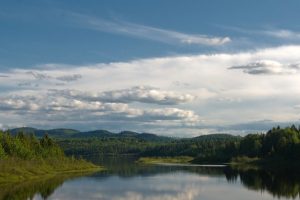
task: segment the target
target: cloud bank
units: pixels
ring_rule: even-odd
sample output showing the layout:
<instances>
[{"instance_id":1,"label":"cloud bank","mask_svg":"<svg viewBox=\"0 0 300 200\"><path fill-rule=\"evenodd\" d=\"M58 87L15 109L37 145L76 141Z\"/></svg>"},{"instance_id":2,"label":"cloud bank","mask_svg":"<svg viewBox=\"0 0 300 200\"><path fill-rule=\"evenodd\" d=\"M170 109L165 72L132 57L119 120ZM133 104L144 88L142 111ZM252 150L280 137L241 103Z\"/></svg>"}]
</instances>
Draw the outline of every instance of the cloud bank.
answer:
<instances>
[{"instance_id":1,"label":"cloud bank","mask_svg":"<svg viewBox=\"0 0 300 200\"><path fill-rule=\"evenodd\" d=\"M299 73L300 71L300 63L292 64L283 64L279 62L271 60L261 60L263 61L258 61L244 65L239 66L235 66L228 68L231 69L242 69L244 73L253 74L258 74L277 75L283 75Z\"/></svg>"},{"instance_id":2,"label":"cloud bank","mask_svg":"<svg viewBox=\"0 0 300 200\"><path fill-rule=\"evenodd\" d=\"M154 104L165 105L174 105L188 102L193 101L196 97L192 95L188 94L181 94L171 91L163 91L157 88L148 87L144 86L137 86L128 89L114 90L110 91L98 92L84 92L76 90L52 90L52 93L69 98L74 98L89 101L115 102L120 103L128 103L137 102Z\"/></svg>"},{"instance_id":3,"label":"cloud bank","mask_svg":"<svg viewBox=\"0 0 300 200\"><path fill-rule=\"evenodd\" d=\"M58 115L63 116L73 115L75 120L77 116L84 114L86 119L78 118L82 121L89 120L93 117L106 120L116 118L114 119L130 120L134 119L138 121L150 121L154 122L159 121L170 121L193 122L198 122L201 118L192 111L169 107L159 108L154 109L148 108L139 109L137 108L132 108L127 104L123 103L105 102L84 100L80 100L71 96L65 97L51 96L51 93L36 96L28 96L30 95L22 96L18 95L10 96L4 98L0 98L0 110L8 113L21 115L24 114L33 114L40 118L40 120L46 119L50 119L53 121L62 119L56 118ZM44 117L44 115L50 116L50 118Z\"/></svg>"},{"instance_id":4,"label":"cloud bank","mask_svg":"<svg viewBox=\"0 0 300 200\"><path fill-rule=\"evenodd\" d=\"M14 69L0 74L6 77L0 78L1 95L0 100L0 116L1 124L12 126L17 126L21 122L27 125L32 125L44 127L73 127L84 129L106 128L115 131L127 129L145 132L152 132L182 136L199 134L217 131L212 127L218 127L218 132L223 130L220 127L267 119L276 122L296 121L300 118L298 110L294 106L300 103L299 74L300 46L281 46L274 48L261 49L254 51L228 54L204 54L157 58L139 59L126 62L98 63L87 65L74 66L61 64L47 64L42 67L29 69ZM234 66L229 70L227 66ZM271 74L276 76L262 76ZM227 133L230 129L224 129ZM20 83L24 84L21 88Z\"/></svg>"}]
</instances>

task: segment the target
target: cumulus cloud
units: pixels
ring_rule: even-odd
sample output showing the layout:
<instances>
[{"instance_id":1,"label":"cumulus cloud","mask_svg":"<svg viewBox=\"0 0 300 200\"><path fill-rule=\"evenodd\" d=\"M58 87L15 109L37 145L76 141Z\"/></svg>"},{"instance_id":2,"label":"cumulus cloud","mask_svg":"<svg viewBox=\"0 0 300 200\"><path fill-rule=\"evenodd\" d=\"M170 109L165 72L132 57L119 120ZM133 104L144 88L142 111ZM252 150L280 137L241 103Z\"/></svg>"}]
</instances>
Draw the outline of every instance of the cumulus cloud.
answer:
<instances>
[{"instance_id":1,"label":"cumulus cloud","mask_svg":"<svg viewBox=\"0 0 300 200\"><path fill-rule=\"evenodd\" d=\"M25 98L18 96L10 96L12 97L1 98L0 105L0 110L5 111L15 110L34 111L40 109L40 104L39 106L38 102L34 102L33 100L37 100L34 97L28 96Z\"/></svg>"},{"instance_id":2,"label":"cumulus cloud","mask_svg":"<svg viewBox=\"0 0 300 200\"><path fill-rule=\"evenodd\" d=\"M43 120L43 115L47 113L54 114L52 120L55 120L56 115L69 115L71 114L76 117L85 114L88 120L90 120L89 115L103 119L111 119L115 117L119 118L131 120L134 118L138 121L178 121L196 123L201 119L192 111L175 108L163 108L153 109L147 108L143 109L133 108L124 103L103 102L97 101L85 101L62 97L58 98L54 96L44 95L39 97L31 96L11 96L0 99L0 110L5 111L10 111L16 113L26 113L31 113L35 112L39 116L40 120Z\"/></svg>"},{"instance_id":3,"label":"cumulus cloud","mask_svg":"<svg viewBox=\"0 0 300 200\"><path fill-rule=\"evenodd\" d=\"M141 86L137 86L139 87L134 87L129 89L119 90L110 91L104 92L99 96L102 101L123 102L132 102L137 101L135 102L152 103L161 104L172 105L191 101L195 99L195 96L188 94L178 94L174 92L170 91L161 91L161 90L149 87Z\"/></svg>"},{"instance_id":4,"label":"cumulus cloud","mask_svg":"<svg viewBox=\"0 0 300 200\"><path fill-rule=\"evenodd\" d=\"M300 111L300 105L295 105L294 107L295 109L299 109Z\"/></svg>"},{"instance_id":5,"label":"cumulus cloud","mask_svg":"<svg viewBox=\"0 0 300 200\"><path fill-rule=\"evenodd\" d=\"M153 130L159 126L161 133L168 132L185 132L187 126L180 126L187 121L195 121L196 116L201 116L201 124L210 128L216 124L223 125L263 119L270 119L276 121L288 121L299 119L299 112L295 109L291 109L291 105L298 105L300 101L300 80L297 72L299 67L296 63L300 60L300 46L282 46L274 48L261 49L254 51L235 53L189 55L157 58L139 59L126 62L100 63L87 65L73 66L61 64L46 65L42 67L29 69L14 69L1 73L1 74L9 77L0 79L1 97L4 98L13 95L41 97L41 100L26 101L26 105L18 100L10 103L1 98L2 108L7 110L12 107L10 111L0 113L1 123L10 125L11 122L27 120L27 124L43 116L48 119L43 121L51 126L69 124L69 127L74 126L83 128L104 126L109 123L111 127L125 128L135 130ZM79 74L83 77L69 84L65 81L56 80L56 77L69 76L72 69L72 75ZM52 78L40 80L27 73L29 70ZM285 74L280 76L249 76L248 73ZM15 84L28 82L34 83L20 88ZM240 67L235 70L228 70L228 66ZM34 110L30 103L38 105L39 109ZM238 70L250 70L243 74ZM252 65L246 67L247 63L257 63ZM26 107L32 111L26 113ZM27 113L39 113L34 116ZM40 87L33 87L37 83ZM6 113L13 113L13 116Z\"/></svg>"},{"instance_id":6,"label":"cumulus cloud","mask_svg":"<svg viewBox=\"0 0 300 200\"><path fill-rule=\"evenodd\" d=\"M176 108L165 108L163 109L155 109L149 110L145 112L146 115L144 116L157 120L184 120L190 122L195 122L195 123L200 121L200 117L192 111L188 110L184 110Z\"/></svg>"},{"instance_id":7,"label":"cumulus cloud","mask_svg":"<svg viewBox=\"0 0 300 200\"><path fill-rule=\"evenodd\" d=\"M49 79L52 77L48 75L47 74L33 71L29 71L26 73L32 75L35 79L40 80Z\"/></svg>"},{"instance_id":8,"label":"cumulus cloud","mask_svg":"<svg viewBox=\"0 0 300 200\"><path fill-rule=\"evenodd\" d=\"M283 75L299 73L300 71L300 63L292 64L283 64L279 62L271 60L260 60L262 61L258 61L246 64L246 65L235 66L228 68L231 69L242 69L244 73L253 74L262 74L279 75Z\"/></svg>"},{"instance_id":9,"label":"cumulus cloud","mask_svg":"<svg viewBox=\"0 0 300 200\"><path fill-rule=\"evenodd\" d=\"M76 81L82 78L83 77L79 74L75 74L71 75L67 75L56 77L56 79L61 81L68 82Z\"/></svg>"},{"instance_id":10,"label":"cumulus cloud","mask_svg":"<svg viewBox=\"0 0 300 200\"><path fill-rule=\"evenodd\" d=\"M70 98L74 98L91 101L114 102L128 103L135 102L147 103L165 105L175 105L181 103L189 102L195 100L195 96L188 94L179 94L172 91L165 91L155 88L143 86L139 86L126 89L116 90L100 92L84 92L77 90L51 90L51 92L57 95L61 95Z\"/></svg>"},{"instance_id":11,"label":"cumulus cloud","mask_svg":"<svg viewBox=\"0 0 300 200\"><path fill-rule=\"evenodd\" d=\"M38 83L28 82L23 82L16 84L20 87L39 87L39 84Z\"/></svg>"},{"instance_id":12,"label":"cumulus cloud","mask_svg":"<svg viewBox=\"0 0 300 200\"><path fill-rule=\"evenodd\" d=\"M65 82L69 82L76 81L82 78L82 75L78 74L71 74L70 76L70 74L58 76L52 76L46 73L42 73L37 71L27 71L26 74L32 75L35 79L40 80L45 80L54 79Z\"/></svg>"}]
</instances>

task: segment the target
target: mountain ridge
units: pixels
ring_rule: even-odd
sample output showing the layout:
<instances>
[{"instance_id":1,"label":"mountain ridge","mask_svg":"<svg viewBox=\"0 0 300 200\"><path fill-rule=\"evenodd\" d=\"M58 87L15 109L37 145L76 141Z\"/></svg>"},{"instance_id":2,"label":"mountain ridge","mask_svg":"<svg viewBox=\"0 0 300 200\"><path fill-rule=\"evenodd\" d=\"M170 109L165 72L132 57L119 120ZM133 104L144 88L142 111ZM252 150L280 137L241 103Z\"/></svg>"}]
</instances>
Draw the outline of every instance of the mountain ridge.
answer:
<instances>
[{"instance_id":1,"label":"mountain ridge","mask_svg":"<svg viewBox=\"0 0 300 200\"><path fill-rule=\"evenodd\" d=\"M38 129L31 127L23 127L19 128L9 129L9 131L12 135L16 135L20 132L22 132L26 134L33 134L37 137L42 137L46 134L47 134L51 137L58 139L65 139L74 138L78 139L89 138L134 138L149 141L159 141L163 140L163 141L176 139L172 137L170 137L158 135L151 133L143 133L145 132L140 133L132 131L122 131L118 133L113 132L106 130L101 129L97 130L87 131L80 131L73 129L64 128L50 129L47 130L43 129Z\"/></svg>"},{"instance_id":2,"label":"mountain ridge","mask_svg":"<svg viewBox=\"0 0 300 200\"><path fill-rule=\"evenodd\" d=\"M16 135L20 132L27 134L33 134L37 137L42 137L46 134L56 139L78 139L101 138L131 138L148 141L169 141L178 139L191 140L210 140L212 137L216 140L221 140L230 137L240 137L224 133L220 133L205 135L200 135L195 137L185 138L180 138L158 135L153 133L137 132L125 130L126 131L121 131L117 133L106 130L101 129L89 131L81 131L73 129L63 128L51 129L45 130L47 129L39 129L31 127L23 127L19 128L9 129L9 131L12 135Z\"/></svg>"}]
</instances>

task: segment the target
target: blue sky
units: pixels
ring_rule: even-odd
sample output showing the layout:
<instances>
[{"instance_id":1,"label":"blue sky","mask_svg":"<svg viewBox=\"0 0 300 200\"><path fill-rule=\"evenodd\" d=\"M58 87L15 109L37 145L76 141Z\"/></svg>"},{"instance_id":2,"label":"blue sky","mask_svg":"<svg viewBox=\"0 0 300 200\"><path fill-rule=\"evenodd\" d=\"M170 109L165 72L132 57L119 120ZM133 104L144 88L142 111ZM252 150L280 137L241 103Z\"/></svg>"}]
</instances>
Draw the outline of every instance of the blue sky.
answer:
<instances>
[{"instance_id":1,"label":"blue sky","mask_svg":"<svg viewBox=\"0 0 300 200\"><path fill-rule=\"evenodd\" d=\"M236 134L254 131L262 131L273 125L280 124L298 123L300 106L299 97L300 48L299 1L248 1L244 0L216 1L191 1L162 0L143 1L139 0L123 1L119 0L99 1L94 0L62 1L31 1L0 1L0 111L0 127L31 126L42 128L72 127L84 130L103 128L115 131L127 129L138 131L180 136L187 136L218 132L230 132Z\"/></svg>"}]
</instances>

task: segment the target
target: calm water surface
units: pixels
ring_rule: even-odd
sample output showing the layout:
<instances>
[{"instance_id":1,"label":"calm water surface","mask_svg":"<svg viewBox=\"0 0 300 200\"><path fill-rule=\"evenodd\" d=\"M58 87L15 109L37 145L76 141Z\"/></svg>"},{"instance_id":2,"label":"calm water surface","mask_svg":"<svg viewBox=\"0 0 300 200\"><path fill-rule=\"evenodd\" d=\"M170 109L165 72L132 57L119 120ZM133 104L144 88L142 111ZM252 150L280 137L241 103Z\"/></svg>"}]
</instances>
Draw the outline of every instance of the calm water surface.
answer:
<instances>
[{"instance_id":1,"label":"calm water surface","mask_svg":"<svg viewBox=\"0 0 300 200\"><path fill-rule=\"evenodd\" d=\"M300 185L300 176L297 170L278 170L274 171L238 169L231 169L227 167L199 166L178 166L174 165L152 166L143 166L135 164L129 159L112 158L108 159L101 159L96 161L105 165L110 170L82 177L73 178L69 177L60 177L33 183L29 183L7 187L2 187L0 194L2 199L51 199L55 200L62 199L94 199L111 200L109 199L122 200L126 199L133 200L194 200L198 199L205 200L216 200L220 199L225 200L241 199L245 200L262 199L299 199Z\"/></svg>"}]
</instances>

